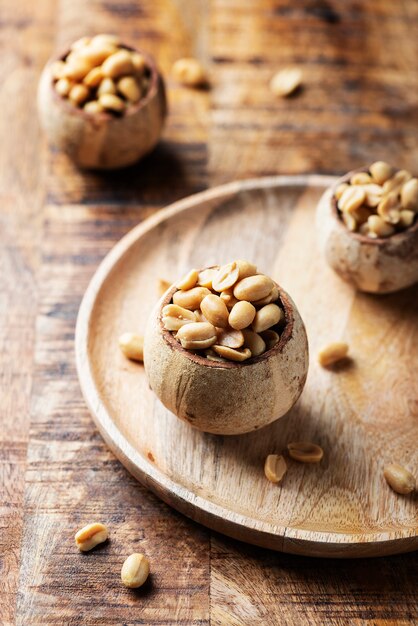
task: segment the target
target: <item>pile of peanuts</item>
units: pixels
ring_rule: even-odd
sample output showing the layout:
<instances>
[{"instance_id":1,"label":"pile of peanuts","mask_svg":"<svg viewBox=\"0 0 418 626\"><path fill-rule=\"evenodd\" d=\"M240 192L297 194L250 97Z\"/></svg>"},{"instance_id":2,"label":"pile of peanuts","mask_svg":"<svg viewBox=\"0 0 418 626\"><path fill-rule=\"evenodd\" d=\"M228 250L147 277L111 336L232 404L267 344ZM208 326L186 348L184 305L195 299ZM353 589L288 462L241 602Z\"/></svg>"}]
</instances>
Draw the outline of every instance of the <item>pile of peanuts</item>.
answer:
<instances>
[{"instance_id":1,"label":"pile of peanuts","mask_svg":"<svg viewBox=\"0 0 418 626\"><path fill-rule=\"evenodd\" d=\"M349 230L373 238L387 237L405 229L413 224L418 212L418 179L412 177L411 173L405 170L396 170L382 160L372 164L367 172L358 172L351 177L350 181L339 185L334 193L342 219Z\"/></svg>"},{"instance_id":2,"label":"pile of peanuts","mask_svg":"<svg viewBox=\"0 0 418 626\"><path fill-rule=\"evenodd\" d=\"M69 53L63 60L56 61L51 68L52 76L56 92L76 106L81 107L88 113L95 114L106 111L118 115L123 114L129 106L136 103L145 96L149 88L150 76L150 69L143 55L138 52L130 50L122 46L115 35L101 34L91 38L84 37L73 44Z\"/></svg>"},{"instance_id":3,"label":"pile of peanuts","mask_svg":"<svg viewBox=\"0 0 418 626\"><path fill-rule=\"evenodd\" d=\"M274 346L280 339L279 330L284 321L284 314L279 305L279 291L273 280L266 275L258 273L255 265L243 260L237 260L220 267L214 267L200 271L193 269L183 279L176 283L177 291L173 294L172 303L162 307L162 321L165 328L172 332L177 341L186 349L195 351L213 361L230 361L241 362L260 355Z\"/></svg>"}]
</instances>

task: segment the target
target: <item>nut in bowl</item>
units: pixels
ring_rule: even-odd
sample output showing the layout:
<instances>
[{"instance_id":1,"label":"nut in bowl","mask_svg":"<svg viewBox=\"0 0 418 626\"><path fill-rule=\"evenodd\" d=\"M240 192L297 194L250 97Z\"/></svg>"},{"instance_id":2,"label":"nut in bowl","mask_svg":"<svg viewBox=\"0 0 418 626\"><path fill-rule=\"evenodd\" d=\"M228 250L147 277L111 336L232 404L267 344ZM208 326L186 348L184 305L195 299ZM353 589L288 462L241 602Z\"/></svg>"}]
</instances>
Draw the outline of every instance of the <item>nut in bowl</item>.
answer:
<instances>
[{"instance_id":1,"label":"nut in bowl","mask_svg":"<svg viewBox=\"0 0 418 626\"><path fill-rule=\"evenodd\" d=\"M418 281L418 180L405 170L398 170L383 162L376 162L369 167L350 172L324 193L317 207L316 225L320 246L328 263L338 275L358 290L373 293L389 293L411 286Z\"/></svg>"},{"instance_id":2,"label":"nut in bowl","mask_svg":"<svg viewBox=\"0 0 418 626\"><path fill-rule=\"evenodd\" d=\"M66 153L79 167L97 169L108 169L124 167L132 164L149 152L159 140L166 115L166 104L164 84L153 60L149 55L123 43L114 35L97 35L93 37L84 37L76 42L63 54L49 61L43 71L38 88L38 109L40 122L51 144Z\"/></svg>"},{"instance_id":3,"label":"nut in bowl","mask_svg":"<svg viewBox=\"0 0 418 626\"><path fill-rule=\"evenodd\" d=\"M164 405L178 417L200 430L216 434L230 435L245 433L262 427L285 415L292 407L300 396L306 379L308 367L308 346L305 328L296 306L286 292L269 277L259 273L254 265L245 261L234 261L221 267L217 266L198 271L189 272L186 277L170 288L158 302L148 321L144 345L144 365L150 386Z\"/></svg>"}]
</instances>

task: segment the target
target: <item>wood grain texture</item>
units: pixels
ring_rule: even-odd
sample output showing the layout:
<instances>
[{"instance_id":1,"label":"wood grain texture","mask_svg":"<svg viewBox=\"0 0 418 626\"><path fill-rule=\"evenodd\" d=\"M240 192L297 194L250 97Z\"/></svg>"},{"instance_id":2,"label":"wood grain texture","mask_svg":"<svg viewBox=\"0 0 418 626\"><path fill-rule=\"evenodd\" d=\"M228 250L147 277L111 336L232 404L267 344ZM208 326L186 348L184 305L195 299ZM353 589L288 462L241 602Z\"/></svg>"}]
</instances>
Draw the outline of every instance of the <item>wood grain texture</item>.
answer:
<instances>
[{"instance_id":1,"label":"wood grain texture","mask_svg":"<svg viewBox=\"0 0 418 626\"><path fill-rule=\"evenodd\" d=\"M78 372L84 396L105 439L130 472L180 511L216 530L259 545L298 554L340 557L380 556L418 548L418 517L415 497L400 498L390 491L383 477L383 467L394 459L418 474L416 406L418 387L408 364L416 358L418 289L412 288L392 297L376 298L355 292L334 275L317 249L315 238L315 208L330 178L278 177L221 186L176 203L127 235L104 261L86 292L80 311L76 337ZM283 286L295 301L306 326L310 344L310 369L307 384L299 401L287 416L258 431L237 437L216 437L194 430L163 407L149 387L143 366L127 361L116 349L119 336L126 330L141 333L157 297L158 277L163 276L174 282L191 268L223 264L244 254L248 260ZM263 466L267 454L284 452L289 441L312 440L325 450L325 459L318 467L292 463L282 485L273 487L264 477ZM348 341L353 360L328 372L317 364L317 351L331 341ZM391 337L391 351L387 350L384 338Z\"/></svg>"},{"instance_id":2,"label":"wood grain texture","mask_svg":"<svg viewBox=\"0 0 418 626\"><path fill-rule=\"evenodd\" d=\"M415 2L311 0L197 1L173 0L44 0L37 2L2 0L0 34L2 48L0 186L1 435L0 614L1 626L130 624L286 624L376 625L413 624L418 618L416 591L417 563L416 554L346 563L280 555L215 536L168 508L130 477L106 446L89 417L75 376L73 342L76 315L83 293L100 260L128 230L166 204L214 184L255 175L315 171L339 173L382 156L417 172L417 6ZM176 57L196 53L210 70L212 88L204 93L180 88L168 77L170 115L162 143L143 163L107 176L81 173L61 154L46 151L35 122L35 92L41 66L51 54L85 33L111 30L152 52L166 75ZM125 556L139 540L152 553L155 584L144 593L127 592L118 585L119 568ZM72 535L93 514L111 522L112 540L105 549L84 557L72 551ZM272 100L266 82L279 66L300 63L306 68L306 89L290 101ZM36 363L32 358L36 341Z\"/></svg>"}]
</instances>

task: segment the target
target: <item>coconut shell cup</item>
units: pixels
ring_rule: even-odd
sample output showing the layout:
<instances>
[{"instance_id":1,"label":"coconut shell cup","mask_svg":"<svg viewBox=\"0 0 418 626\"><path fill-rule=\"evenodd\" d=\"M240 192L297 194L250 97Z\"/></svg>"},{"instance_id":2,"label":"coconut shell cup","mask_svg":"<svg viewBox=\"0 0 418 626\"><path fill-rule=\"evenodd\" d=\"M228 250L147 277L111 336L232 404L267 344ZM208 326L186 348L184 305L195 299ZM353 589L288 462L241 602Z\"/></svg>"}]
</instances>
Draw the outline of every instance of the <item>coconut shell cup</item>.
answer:
<instances>
[{"instance_id":1,"label":"coconut shell cup","mask_svg":"<svg viewBox=\"0 0 418 626\"><path fill-rule=\"evenodd\" d=\"M316 226L319 245L330 267L345 281L351 284L355 289L365 292L380 294L390 293L411 286L418 281L418 219L409 227L388 237L372 239L357 232L350 231L341 219L335 196L335 190L341 183L348 182L355 173L368 170L364 168L350 172L338 180L333 187L327 189L318 203L316 217Z\"/></svg>"},{"instance_id":2,"label":"coconut shell cup","mask_svg":"<svg viewBox=\"0 0 418 626\"><path fill-rule=\"evenodd\" d=\"M186 422L199 430L215 434L228 435L242 434L261 428L285 415L297 401L305 384L308 368L308 343L304 325L296 306L286 292L278 286L279 296L284 313L285 322L278 344L261 355L240 363L229 361L222 362L209 360L195 351L186 350L162 324L162 308L171 302L175 287L170 288L157 303L148 321L144 344L144 365L150 386L167 409Z\"/></svg>"},{"instance_id":3,"label":"coconut shell cup","mask_svg":"<svg viewBox=\"0 0 418 626\"><path fill-rule=\"evenodd\" d=\"M128 166L136 162L153 149L159 140L167 113L165 90L163 80L156 67L154 60L147 54L124 44L125 49L138 51L146 58L150 73L150 82L147 94L135 104L131 104L122 115L116 116L109 112L95 113L88 113L61 96L55 91L51 70L52 64L57 60L65 59L70 50L55 58L50 59L42 72L38 89L38 112L41 125L47 136L50 143L56 148L66 153L78 167L90 169L114 169Z\"/></svg>"}]
</instances>

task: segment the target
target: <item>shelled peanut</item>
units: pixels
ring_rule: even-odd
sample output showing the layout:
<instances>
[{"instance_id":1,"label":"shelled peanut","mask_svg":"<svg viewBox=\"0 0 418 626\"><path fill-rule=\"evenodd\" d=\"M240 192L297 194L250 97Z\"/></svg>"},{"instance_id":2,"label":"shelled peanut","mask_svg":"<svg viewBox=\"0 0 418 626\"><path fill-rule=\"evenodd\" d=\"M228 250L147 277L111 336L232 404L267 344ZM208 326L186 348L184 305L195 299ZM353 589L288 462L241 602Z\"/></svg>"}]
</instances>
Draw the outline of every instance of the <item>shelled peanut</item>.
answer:
<instances>
[{"instance_id":1,"label":"shelled peanut","mask_svg":"<svg viewBox=\"0 0 418 626\"><path fill-rule=\"evenodd\" d=\"M349 230L373 238L388 237L409 227L415 222L418 211L418 179L412 177L411 173L406 170L397 170L385 162L379 161L372 164L367 171L354 173L349 180L339 185L334 192L335 199L343 221Z\"/></svg>"},{"instance_id":2,"label":"shelled peanut","mask_svg":"<svg viewBox=\"0 0 418 626\"><path fill-rule=\"evenodd\" d=\"M192 270L176 284L177 290L173 295L171 303L162 308L162 323L167 330L171 331L176 339L185 349L194 351L212 361L230 361L241 362L253 357L259 356L276 345L280 338L280 331L284 321L284 315L280 304L278 288L272 279L265 275L257 272L256 266L244 260L236 260L221 267L217 266L202 271Z\"/></svg>"},{"instance_id":3,"label":"shelled peanut","mask_svg":"<svg viewBox=\"0 0 418 626\"><path fill-rule=\"evenodd\" d=\"M61 60L55 62L51 67L52 76L56 92L75 106L91 114L106 112L117 115L123 114L131 106L139 102L147 94L150 80L150 69L144 56L138 52L124 47L115 35L101 34L93 37L84 37L73 44L68 54Z\"/></svg>"}]
</instances>

